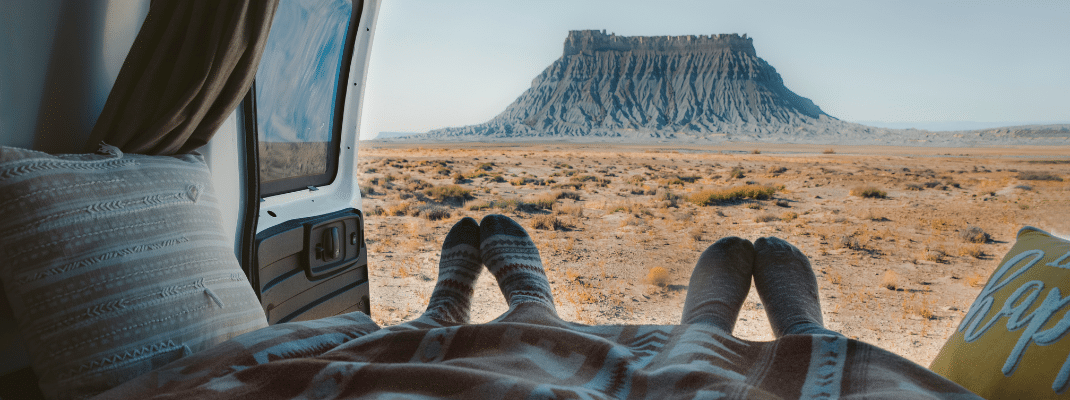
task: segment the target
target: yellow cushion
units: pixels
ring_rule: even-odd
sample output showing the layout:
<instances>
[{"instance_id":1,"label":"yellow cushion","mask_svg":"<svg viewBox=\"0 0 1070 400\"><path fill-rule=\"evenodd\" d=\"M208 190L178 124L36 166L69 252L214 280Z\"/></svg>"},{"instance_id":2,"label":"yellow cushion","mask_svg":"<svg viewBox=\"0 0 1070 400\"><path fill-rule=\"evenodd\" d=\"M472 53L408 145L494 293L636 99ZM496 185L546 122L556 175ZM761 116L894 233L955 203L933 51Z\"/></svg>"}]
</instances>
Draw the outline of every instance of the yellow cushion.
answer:
<instances>
[{"instance_id":1,"label":"yellow cushion","mask_svg":"<svg viewBox=\"0 0 1070 400\"><path fill-rule=\"evenodd\" d=\"M1016 243L1000 263L957 329L929 367L934 371L989 399L1013 399L1070 398L1070 338L1066 337L1070 329L1070 259L1070 242L1033 227L1024 227L1018 233Z\"/></svg>"}]
</instances>

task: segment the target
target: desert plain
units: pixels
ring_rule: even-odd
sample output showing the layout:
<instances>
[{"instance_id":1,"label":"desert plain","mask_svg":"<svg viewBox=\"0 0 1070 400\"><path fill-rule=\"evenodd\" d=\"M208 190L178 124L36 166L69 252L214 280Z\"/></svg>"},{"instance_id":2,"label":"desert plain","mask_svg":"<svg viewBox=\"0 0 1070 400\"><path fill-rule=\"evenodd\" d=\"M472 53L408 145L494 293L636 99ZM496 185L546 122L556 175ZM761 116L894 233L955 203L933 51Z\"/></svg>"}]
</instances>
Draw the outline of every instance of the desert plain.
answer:
<instances>
[{"instance_id":1,"label":"desert plain","mask_svg":"<svg viewBox=\"0 0 1070 400\"><path fill-rule=\"evenodd\" d=\"M701 251L722 237L737 236L751 240L770 235L787 240L808 256L818 279L825 326L928 366L957 326L1023 226L1033 226L1066 237L1070 232L1070 146L948 148L727 143L715 145L631 145L559 143L410 143L363 141L358 161L371 278L372 318L383 327L414 319L423 312L436 280L441 241L456 220L496 213L511 216L527 229L539 247L560 316L566 320L586 324L678 324L691 272ZM752 288L732 334L747 341L773 340L759 296ZM488 322L508 309L491 275L485 270L478 281L472 308L472 323Z\"/></svg>"}]
</instances>

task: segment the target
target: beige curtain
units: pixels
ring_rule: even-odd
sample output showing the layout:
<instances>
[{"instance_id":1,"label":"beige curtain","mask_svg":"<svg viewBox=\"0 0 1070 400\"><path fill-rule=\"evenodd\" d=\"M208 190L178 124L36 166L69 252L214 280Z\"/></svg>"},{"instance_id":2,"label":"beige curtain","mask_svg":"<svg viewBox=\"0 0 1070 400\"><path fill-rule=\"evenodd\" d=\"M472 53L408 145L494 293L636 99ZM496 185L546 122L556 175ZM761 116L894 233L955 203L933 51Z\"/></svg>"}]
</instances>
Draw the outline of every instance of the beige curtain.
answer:
<instances>
[{"instance_id":1,"label":"beige curtain","mask_svg":"<svg viewBox=\"0 0 1070 400\"><path fill-rule=\"evenodd\" d=\"M188 153L207 143L216 130L236 107L251 87L267 38L278 0L209 0L169 1L153 0L150 10L126 59L85 148L87 152L96 150L101 141L118 147L125 152L155 155L168 155Z\"/></svg>"}]
</instances>

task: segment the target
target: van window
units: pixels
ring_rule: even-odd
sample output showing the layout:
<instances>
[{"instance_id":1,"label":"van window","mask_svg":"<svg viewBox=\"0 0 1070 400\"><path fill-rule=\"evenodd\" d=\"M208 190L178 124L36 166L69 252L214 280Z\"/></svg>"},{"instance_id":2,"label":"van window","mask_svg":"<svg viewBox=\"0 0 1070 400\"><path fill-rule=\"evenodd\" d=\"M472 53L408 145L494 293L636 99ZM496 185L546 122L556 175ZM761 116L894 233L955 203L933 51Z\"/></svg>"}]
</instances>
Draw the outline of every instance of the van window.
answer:
<instances>
[{"instance_id":1,"label":"van window","mask_svg":"<svg viewBox=\"0 0 1070 400\"><path fill-rule=\"evenodd\" d=\"M343 104L351 51L347 45L352 39L351 25L355 22L352 0L284 0L279 4L256 77L255 96L261 196L267 196L331 183L336 173Z\"/></svg>"}]
</instances>

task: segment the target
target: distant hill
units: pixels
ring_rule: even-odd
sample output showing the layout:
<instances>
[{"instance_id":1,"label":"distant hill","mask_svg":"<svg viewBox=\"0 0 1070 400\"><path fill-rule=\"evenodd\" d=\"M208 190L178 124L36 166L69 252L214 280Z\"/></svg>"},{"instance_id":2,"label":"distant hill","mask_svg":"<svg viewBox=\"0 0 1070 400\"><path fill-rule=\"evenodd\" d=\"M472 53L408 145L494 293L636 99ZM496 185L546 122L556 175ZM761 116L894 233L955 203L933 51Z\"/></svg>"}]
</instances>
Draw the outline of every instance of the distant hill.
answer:
<instances>
[{"instance_id":1,"label":"distant hill","mask_svg":"<svg viewBox=\"0 0 1070 400\"><path fill-rule=\"evenodd\" d=\"M570 32L564 43L563 55L532 80L532 85L500 114L483 124L433 130L424 134L408 136L400 140L528 140L532 139L629 142L667 141L678 142L717 142L727 140L808 143L933 145L1031 143L1070 143L1070 137L1057 128L1032 128L1005 132L989 129L969 132L933 132L924 130L883 128L842 121L824 112L810 100L789 90L775 68L757 55L751 38L738 34L635 37L608 35L604 31L585 30Z\"/></svg>"},{"instance_id":2,"label":"distant hill","mask_svg":"<svg viewBox=\"0 0 1070 400\"><path fill-rule=\"evenodd\" d=\"M391 139L400 138L422 134L419 132L386 132L384 131L377 134L374 139Z\"/></svg>"}]
</instances>

